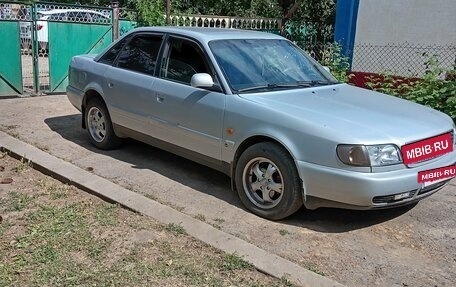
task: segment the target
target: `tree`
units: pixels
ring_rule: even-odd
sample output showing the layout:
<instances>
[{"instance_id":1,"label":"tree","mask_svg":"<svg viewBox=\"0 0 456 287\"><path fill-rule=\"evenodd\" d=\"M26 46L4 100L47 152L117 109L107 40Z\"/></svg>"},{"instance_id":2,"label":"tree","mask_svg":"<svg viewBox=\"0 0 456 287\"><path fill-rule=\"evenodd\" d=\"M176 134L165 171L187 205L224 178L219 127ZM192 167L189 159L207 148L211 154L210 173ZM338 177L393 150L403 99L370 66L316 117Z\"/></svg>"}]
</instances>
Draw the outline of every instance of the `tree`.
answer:
<instances>
[{"instance_id":1,"label":"tree","mask_svg":"<svg viewBox=\"0 0 456 287\"><path fill-rule=\"evenodd\" d=\"M166 21L165 20L165 0L129 0L129 4L135 7L135 9L138 13L138 17L137 21L138 21L140 25L154 26L157 25L164 25Z\"/></svg>"}]
</instances>

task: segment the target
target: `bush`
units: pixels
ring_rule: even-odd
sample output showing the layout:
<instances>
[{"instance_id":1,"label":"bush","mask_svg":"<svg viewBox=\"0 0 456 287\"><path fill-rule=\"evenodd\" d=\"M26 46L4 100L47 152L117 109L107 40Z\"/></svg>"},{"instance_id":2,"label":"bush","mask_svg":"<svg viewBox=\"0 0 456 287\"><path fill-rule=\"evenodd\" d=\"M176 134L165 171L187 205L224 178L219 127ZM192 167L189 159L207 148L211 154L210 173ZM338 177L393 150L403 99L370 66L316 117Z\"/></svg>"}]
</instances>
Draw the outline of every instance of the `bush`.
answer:
<instances>
[{"instance_id":1,"label":"bush","mask_svg":"<svg viewBox=\"0 0 456 287\"><path fill-rule=\"evenodd\" d=\"M448 114L456 123L456 80L455 76L456 66L451 69L446 69L441 67L436 56L434 55L427 58L425 63L426 71L424 75L420 78L414 78L408 79L394 76L391 72L382 73L381 75L369 77L366 86L374 90L406 99L428 106Z\"/></svg>"},{"instance_id":2,"label":"bush","mask_svg":"<svg viewBox=\"0 0 456 287\"><path fill-rule=\"evenodd\" d=\"M135 7L138 13L138 18L139 26L160 26L165 24L165 6L163 1L159 0L129 0L130 4Z\"/></svg>"},{"instance_id":3,"label":"bush","mask_svg":"<svg viewBox=\"0 0 456 287\"><path fill-rule=\"evenodd\" d=\"M320 62L323 66L327 66L330 69L331 73L338 81L347 83L351 76L349 73L350 66L349 62L349 58L342 54L342 49L340 43L334 42L336 43L329 44L328 49L324 49Z\"/></svg>"}]
</instances>

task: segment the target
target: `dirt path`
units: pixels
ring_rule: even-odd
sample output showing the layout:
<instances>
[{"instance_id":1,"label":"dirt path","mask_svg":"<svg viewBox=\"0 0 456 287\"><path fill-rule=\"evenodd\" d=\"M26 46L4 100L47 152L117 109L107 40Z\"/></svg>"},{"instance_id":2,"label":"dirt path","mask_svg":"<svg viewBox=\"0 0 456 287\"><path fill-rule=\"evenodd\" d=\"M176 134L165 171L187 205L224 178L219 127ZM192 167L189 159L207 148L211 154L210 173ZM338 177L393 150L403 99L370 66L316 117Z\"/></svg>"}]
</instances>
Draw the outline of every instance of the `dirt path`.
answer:
<instances>
[{"instance_id":1,"label":"dirt path","mask_svg":"<svg viewBox=\"0 0 456 287\"><path fill-rule=\"evenodd\" d=\"M302 210L292 217L280 222L272 222L257 217L244 210L236 195L230 189L229 179L222 174L165 152L130 140L122 149L106 152L97 150L91 146L84 131L80 128L81 116L69 103L65 96L49 96L48 97L0 100L0 129L5 131L54 155L130 189L139 192L213 225L271 252L291 260L309 269L351 286L456 286L456 187L454 182L431 197L412 207L390 210L365 212L330 209L311 211Z\"/></svg>"}]
</instances>

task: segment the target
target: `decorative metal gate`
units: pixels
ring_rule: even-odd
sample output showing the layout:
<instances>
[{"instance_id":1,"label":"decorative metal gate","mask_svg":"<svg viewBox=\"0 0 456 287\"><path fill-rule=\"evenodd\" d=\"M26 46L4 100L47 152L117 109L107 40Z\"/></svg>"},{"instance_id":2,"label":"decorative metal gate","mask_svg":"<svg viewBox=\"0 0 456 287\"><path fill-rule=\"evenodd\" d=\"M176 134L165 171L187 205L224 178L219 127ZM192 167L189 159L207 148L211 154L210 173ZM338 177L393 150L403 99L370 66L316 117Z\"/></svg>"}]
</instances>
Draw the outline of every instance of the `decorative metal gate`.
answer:
<instances>
[{"instance_id":1,"label":"decorative metal gate","mask_svg":"<svg viewBox=\"0 0 456 287\"><path fill-rule=\"evenodd\" d=\"M19 2L14 2L4 1L0 3L0 89L0 96L5 95L16 95L24 93L24 87L22 65L23 59L21 55L21 41L26 37L24 28L31 23L28 11L30 11L31 6L25 3Z\"/></svg>"},{"instance_id":2,"label":"decorative metal gate","mask_svg":"<svg viewBox=\"0 0 456 287\"><path fill-rule=\"evenodd\" d=\"M119 13L118 7L113 8L60 4L45 2L26 3L0 0L0 96L10 96L26 94L60 93L66 91L68 67L72 56L80 54L99 53L113 41L114 35L121 35L136 27L136 22L132 21L137 14L133 11L120 9L120 19L115 13ZM118 27L120 33L114 33L114 27ZM119 21L118 25L114 25L115 20Z\"/></svg>"},{"instance_id":3,"label":"decorative metal gate","mask_svg":"<svg viewBox=\"0 0 456 287\"><path fill-rule=\"evenodd\" d=\"M44 56L43 63L39 63L40 75L49 74L39 77L40 87L42 92L51 93L64 92L68 81L68 67L72 56L80 54L99 53L112 42L113 38L112 24L113 12L111 8L105 8L84 6L66 5L40 2L36 4L37 12L42 15L36 22L37 27L38 57Z\"/></svg>"}]
</instances>

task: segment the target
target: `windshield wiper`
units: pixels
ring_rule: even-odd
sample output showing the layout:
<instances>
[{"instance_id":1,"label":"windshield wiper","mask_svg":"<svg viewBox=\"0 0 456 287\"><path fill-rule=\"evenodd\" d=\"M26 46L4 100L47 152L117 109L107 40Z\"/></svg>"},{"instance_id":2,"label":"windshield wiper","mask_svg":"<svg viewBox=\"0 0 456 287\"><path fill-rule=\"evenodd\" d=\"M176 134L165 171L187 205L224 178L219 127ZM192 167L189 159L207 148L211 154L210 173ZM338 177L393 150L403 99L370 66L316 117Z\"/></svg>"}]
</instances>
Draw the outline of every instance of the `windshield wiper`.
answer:
<instances>
[{"instance_id":1,"label":"windshield wiper","mask_svg":"<svg viewBox=\"0 0 456 287\"><path fill-rule=\"evenodd\" d=\"M309 87L319 86L335 84L334 82L326 81L316 80L313 80L309 81L297 81L296 84L300 86Z\"/></svg>"},{"instance_id":2,"label":"windshield wiper","mask_svg":"<svg viewBox=\"0 0 456 287\"><path fill-rule=\"evenodd\" d=\"M293 88L306 87L310 87L326 85L334 84L333 82L325 81L318 81L315 80L311 81L299 81L292 83L270 83L272 84L254 86L237 90L239 92L243 92L259 90L270 90L278 88Z\"/></svg>"},{"instance_id":3,"label":"windshield wiper","mask_svg":"<svg viewBox=\"0 0 456 287\"><path fill-rule=\"evenodd\" d=\"M272 84L262 85L249 87L247 88L239 89L236 91L240 92L244 92L258 90L266 89L269 90L277 88L284 88L295 87L299 87L300 85L296 83L297 84L291 83L274 83Z\"/></svg>"}]
</instances>

